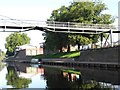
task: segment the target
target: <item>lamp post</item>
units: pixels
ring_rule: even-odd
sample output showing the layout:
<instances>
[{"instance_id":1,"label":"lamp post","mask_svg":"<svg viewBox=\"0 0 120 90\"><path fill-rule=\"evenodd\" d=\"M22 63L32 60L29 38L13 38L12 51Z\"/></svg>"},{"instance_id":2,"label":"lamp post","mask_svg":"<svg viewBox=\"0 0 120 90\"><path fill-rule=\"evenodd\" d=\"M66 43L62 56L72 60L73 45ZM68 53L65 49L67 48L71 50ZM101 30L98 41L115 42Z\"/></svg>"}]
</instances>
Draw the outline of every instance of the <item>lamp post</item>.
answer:
<instances>
[{"instance_id":1,"label":"lamp post","mask_svg":"<svg viewBox=\"0 0 120 90\"><path fill-rule=\"evenodd\" d=\"M120 0L118 3L118 31L120 31ZM118 40L120 40L120 33L118 33ZM120 42L117 43L120 45Z\"/></svg>"}]
</instances>

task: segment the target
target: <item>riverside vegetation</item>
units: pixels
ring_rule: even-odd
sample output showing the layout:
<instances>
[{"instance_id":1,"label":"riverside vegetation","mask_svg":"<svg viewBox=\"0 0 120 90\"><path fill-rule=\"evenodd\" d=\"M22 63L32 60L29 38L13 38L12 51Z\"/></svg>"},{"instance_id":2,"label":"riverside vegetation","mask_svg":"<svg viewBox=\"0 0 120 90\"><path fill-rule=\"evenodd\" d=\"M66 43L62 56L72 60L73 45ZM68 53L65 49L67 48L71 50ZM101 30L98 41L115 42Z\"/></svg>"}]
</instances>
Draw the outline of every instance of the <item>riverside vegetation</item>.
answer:
<instances>
[{"instance_id":1,"label":"riverside vegetation","mask_svg":"<svg viewBox=\"0 0 120 90\"><path fill-rule=\"evenodd\" d=\"M52 54L44 54L33 56L33 58L78 58L80 55L80 51L72 51L70 52L64 52Z\"/></svg>"},{"instance_id":2,"label":"riverside vegetation","mask_svg":"<svg viewBox=\"0 0 120 90\"><path fill-rule=\"evenodd\" d=\"M0 51L0 61L1 61L5 58L5 54L1 49Z\"/></svg>"}]
</instances>

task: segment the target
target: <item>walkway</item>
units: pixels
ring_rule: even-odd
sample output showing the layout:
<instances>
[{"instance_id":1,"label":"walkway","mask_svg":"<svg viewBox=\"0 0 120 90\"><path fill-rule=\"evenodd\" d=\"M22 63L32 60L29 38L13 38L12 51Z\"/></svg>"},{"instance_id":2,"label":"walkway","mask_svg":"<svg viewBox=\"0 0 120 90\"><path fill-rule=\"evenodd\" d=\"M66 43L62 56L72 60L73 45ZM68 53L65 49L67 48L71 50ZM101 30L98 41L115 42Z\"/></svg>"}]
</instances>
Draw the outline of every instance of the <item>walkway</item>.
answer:
<instances>
[{"instance_id":1,"label":"walkway","mask_svg":"<svg viewBox=\"0 0 120 90\"><path fill-rule=\"evenodd\" d=\"M68 22L64 22L48 21L44 21L28 20L22 20L7 18L0 18L0 32L23 32L33 30L47 31L54 32L69 33L78 33L93 34L99 34L104 32L105 33L111 33L112 30L112 33L120 33L120 31L117 31L117 28L115 26L106 24L88 24L82 23Z\"/></svg>"}]
</instances>

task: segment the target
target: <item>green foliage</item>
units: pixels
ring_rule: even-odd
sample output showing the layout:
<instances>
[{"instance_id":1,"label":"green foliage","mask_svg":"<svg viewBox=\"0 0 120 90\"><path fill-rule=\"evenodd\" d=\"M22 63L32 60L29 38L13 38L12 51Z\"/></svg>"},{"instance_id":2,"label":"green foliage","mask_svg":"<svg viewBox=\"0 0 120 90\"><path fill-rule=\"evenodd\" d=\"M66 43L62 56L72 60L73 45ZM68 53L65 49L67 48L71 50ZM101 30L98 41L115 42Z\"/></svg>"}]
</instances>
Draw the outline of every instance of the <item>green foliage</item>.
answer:
<instances>
[{"instance_id":1,"label":"green foliage","mask_svg":"<svg viewBox=\"0 0 120 90\"><path fill-rule=\"evenodd\" d=\"M80 55L80 51L76 51L67 53L66 54L61 56L63 58L73 58L81 56Z\"/></svg>"},{"instance_id":2,"label":"green foliage","mask_svg":"<svg viewBox=\"0 0 120 90\"><path fill-rule=\"evenodd\" d=\"M72 4L67 7L66 6L62 6L58 9L52 11L50 18L49 17L48 21L52 21L69 22L75 22L89 24L110 24L114 22L114 18L111 15L107 14L102 14L103 11L107 9L106 5L100 1L98 0L95 2L76 2L70 3ZM101 35L94 35L78 34L66 34L52 33L51 35L51 32L46 32L45 36L44 36L46 41L45 43L47 48L51 47L51 49L59 49L61 51L60 49L64 47L69 47L67 46L78 44L78 50L80 45L86 45L84 44L94 43L98 42L98 40L100 36Z\"/></svg>"},{"instance_id":3,"label":"green foliage","mask_svg":"<svg viewBox=\"0 0 120 90\"><path fill-rule=\"evenodd\" d=\"M46 42L45 40L46 46L46 48L49 50L57 49L60 50L63 48L61 47L66 47L67 46L66 43L68 42L66 38L68 38L67 35L68 34L62 33L56 33L50 32L45 34L47 35L45 36L46 38Z\"/></svg>"},{"instance_id":4,"label":"green foliage","mask_svg":"<svg viewBox=\"0 0 120 90\"><path fill-rule=\"evenodd\" d=\"M18 32L16 32L11 34L6 38L6 42L5 47L7 50L7 55L9 55L9 56L14 54L14 50L16 46L24 45L25 44L29 44L30 43L30 39L27 35L27 34L22 33L22 34Z\"/></svg>"},{"instance_id":5,"label":"green foliage","mask_svg":"<svg viewBox=\"0 0 120 90\"><path fill-rule=\"evenodd\" d=\"M70 52L65 52L53 54L49 54L45 55L44 54L33 56L33 58L75 58L80 56L80 51L72 51Z\"/></svg>"},{"instance_id":6,"label":"green foliage","mask_svg":"<svg viewBox=\"0 0 120 90\"><path fill-rule=\"evenodd\" d=\"M69 34L70 41L74 44L78 44L78 43L82 45L86 45L90 43L92 43L92 38L87 36L88 35L84 35L80 34L81 35L77 34L79 35L75 34L71 34L70 36Z\"/></svg>"},{"instance_id":7,"label":"green foliage","mask_svg":"<svg viewBox=\"0 0 120 90\"><path fill-rule=\"evenodd\" d=\"M77 71L69 69L67 70L68 69L64 69L61 71L69 73L76 74L80 75L82 73L79 71Z\"/></svg>"},{"instance_id":8,"label":"green foliage","mask_svg":"<svg viewBox=\"0 0 120 90\"><path fill-rule=\"evenodd\" d=\"M0 61L0 72L6 65L6 64Z\"/></svg>"},{"instance_id":9,"label":"green foliage","mask_svg":"<svg viewBox=\"0 0 120 90\"><path fill-rule=\"evenodd\" d=\"M0 61L4 59L5 58L5 54L1 49L0 51Z\"/></svg>"},{"instance_id":10,"label":"green foliage","mask_svg":"<svg viewBox=\"0 0 120 90\"><path fill-rule=\"evenodd\" d=\"M12 85L13 88L27 88L29 86L27 85L31 83L31 80L29 79L22 78L17 76L17 72L15 72L15 68L13 67L8 67L8 74L6 75L7 85Z\"/></svg>"},{"instance_id":11,"label":"green foliage","mask_svg":"<svg viewBox=\"0 0 120 90\"><path fill-rule=\"evenodd\" d=\"M106 5L98 0L99 1L93 2L75 2L71 3L71 5L67 7L63 6L62 6L58 9L57 10L53 10L53 11L49 20L61 21L65 22L63 21L67 22L70 21L68 22L73 22L88 23L96 23L109 24L113 22L115 20L110 16L112 15L106 14L101 14L101 12L107 9Z\"/></svg>"}]
</instances>

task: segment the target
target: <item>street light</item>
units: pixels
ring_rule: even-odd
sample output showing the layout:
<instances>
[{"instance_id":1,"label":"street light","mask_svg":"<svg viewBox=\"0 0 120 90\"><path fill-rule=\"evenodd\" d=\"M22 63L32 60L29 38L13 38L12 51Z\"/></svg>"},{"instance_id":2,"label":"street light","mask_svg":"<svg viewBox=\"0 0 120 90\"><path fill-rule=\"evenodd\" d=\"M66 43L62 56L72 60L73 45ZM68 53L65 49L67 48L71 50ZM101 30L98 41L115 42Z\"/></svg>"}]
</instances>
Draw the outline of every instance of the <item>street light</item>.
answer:
<instances>
[{"instance_id":1,"label":"street light","mask_svg":"<svg viewBox=\"0 0 120 90\"><path fill-rule=\"evenodd\" d=\"M120 0L118 3L118 31L120 31ZM118 33L118 40L120 40L120 33ZM120 45L120 42L117 43Z\"/></svg>"}]
</instances>

